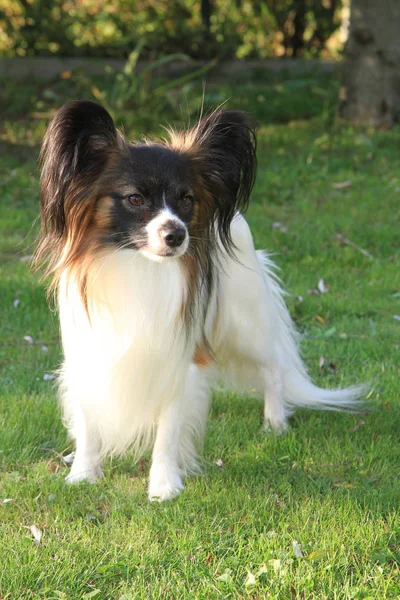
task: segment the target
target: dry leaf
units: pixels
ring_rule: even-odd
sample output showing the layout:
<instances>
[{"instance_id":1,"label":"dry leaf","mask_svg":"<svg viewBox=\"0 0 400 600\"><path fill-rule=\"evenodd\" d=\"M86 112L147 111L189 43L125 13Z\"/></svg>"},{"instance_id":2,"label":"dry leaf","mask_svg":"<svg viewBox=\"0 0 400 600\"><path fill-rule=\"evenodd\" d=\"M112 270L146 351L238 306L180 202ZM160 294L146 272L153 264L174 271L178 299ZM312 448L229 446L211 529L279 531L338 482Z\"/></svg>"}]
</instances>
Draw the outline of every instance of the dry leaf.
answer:
<instances>
[{"instance_id":1,"label":"dry leaf","mask_svg":"<svg viewBox=\"0 0 400 600\"><path fill-rule=\"evenodd\" d=\"M329 286L326 286L323 279L321 278L318 283L317 288L318 290L321 294L326 293L329 291Z\"/></svg>"},{"instance_id":2,"label":"dry leaf","mask_svg":"<svg viewBox=\"0 0 400 600\"><path fill-rule=\"evenodd\" d=\"M348 430L351 432L354 432L358 430L361 426L365 424L365 421L361 419L360 419L356 425L352 428Z\"/></svg>"},{"instance_id":3,"label":"dry leaf","mask_svg":"<svg viewBox=\"0 0 400 600\"><path fill-rule=\"evenodd\" d=\"M69 465L70 464L72 464L75 457L75 451L74 451L69 454L63 457L64 462Z\"/></svg>"},{"instance_id":4,"label":"dry leaf","mask_svg":"<svg viewBox=\"0 0 400 600\"><path fill-rule=\"evenodd\" d=\"M280 559L270 559L268 562L272 567L275 573L279 573L282 569L282 564Z\"/></svg>"},{"instance_id":5,"label":"dry leaf","mask_svg":"<svg viewBox=\"0 0 400 600\"><path fill-rule=\"evenodd\" d=\"M246 588L247 587L252 587L256 585L256 580L254 575L249 571L247 571L247 576L244 584Z\"/></svg>"},{"instance_id":6,"label":"dry leaf","mask_svg":"<svg viewBox=\"0 0 400 600\"><path fill-rule=\"evenodd\" d=\"M258 570L256 574L255 573L256 578L259 578L260 576L268 574L268 570L265 564L263 564ZM272 562L279 562L279 566L280 564L280 560L272 559L268 561L271 565ZM280 565L279 568L280 570Z\"/></svg>"},{"instance_id":7,"label":"dry leaf","mask_svg":"<svg viewBox=\"0 0 400 600\"><path fill-rule=\"evenodd\" d=\"M285 233L289 232L288 231L288 226L284 225L280 222L276 222L272 223L272 229L277 229L282 232Z\"/></svg>"},{"instance_id":8,"label":"dry leaf","mask_svg":"<svg viewBox=\"0 0 400 600\"><path fill-rule=\"evenodd\" d=\"M317 314L318 315L315 315L316 320L318 320L321 324L326 325L326 322L321 315Z\"/></svg>"},{"instance_id":9,"label":"dry leaf","mask_svg":"<svg viewBox=\"0 0 400 600\"><path fill-rule=\"evenodd\" d=\"M348 180L340 182L334 183L333 182L332 186L334 189L341 190L345 189L351 186L352 185L352 181Z\"/></svg>"},{"instance_id":10,"label":"dry leaf","mask_svg":"<svg viewBox=\"0 0 400 600\"><path fill-rule=\"evenodd\" d=\"M55 380L56 379L56 375L50 374L46 374L48 373L44 374L43 379L45 381Z\"/></svg>"},{"instance_id":11,"label":"dry leaf","mask_svg":"<svg viewBox=\"0 0 400 600\"><path fill-rule=\"evenodd\" d=\"M317 549L309 554L306 558L310 561L316 562L320 560L326 556L326 551L322 549Z\"/></svg>"},{"instance_id":12,"label":"dry leaf","mask_svg":"<svg viewBox=\"0 0 400 600\"><path fill-rule=\"evenodd\" d=\"M41 530L35 524L31 526L30 525L29 529L31 532L37 545L39 546L41 542L42 534Z\"/></svg>"},{"instance_id":13,"label":"dry leaf","mask_svg":"<svg viewBox=\"0 0 400 600\"><path fill-rule=\"evenodd\" d=\"M214 555L210 550L207 554L205 561L205 565L207 565L207 566L213 563L215 559L215 557Z\"/></svg>"},{"instance_id":14,"label":"dry leaf","mask_svg":"<svg viewBox=\"0 0 400 600\"><path fill-rule=\"evenodd\" d=\"M295 556L298 558L303 558L304 556L301 544L300 545L297 541L293 541L293 543L292 543Z\"/></svg>"},{"instance_id":15,"label":"dry leaf","mask_svg":"<svg viewBox=\"0 0 400 600\"><path fill-rule=\"evenodd\" d=\"M231 584L233 583L233 579L231 575L232 571L231 569L226 569L224 573L218 577L217 576L217 581L220 581Z\"/></svg>"},{"instance_id":16,"label":"dry leaf","mask_svg":"<svg viewBox=\"0 0 400 600\"><path fill-rule=\"evenodd\" d=\"M339 482L332 484L333 489L334 488L353 488L354 486L355 485L347 482Z\"/></svg>"}]
</instances>

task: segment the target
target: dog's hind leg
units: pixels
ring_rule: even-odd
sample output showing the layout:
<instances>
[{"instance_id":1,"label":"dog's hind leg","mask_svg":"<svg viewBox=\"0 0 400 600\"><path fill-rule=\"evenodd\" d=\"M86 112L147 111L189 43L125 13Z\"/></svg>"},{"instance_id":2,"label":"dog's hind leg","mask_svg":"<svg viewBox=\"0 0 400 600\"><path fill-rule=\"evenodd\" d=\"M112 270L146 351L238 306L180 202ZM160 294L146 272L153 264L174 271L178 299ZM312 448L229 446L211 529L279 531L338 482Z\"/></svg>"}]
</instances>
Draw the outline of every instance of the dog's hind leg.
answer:
<instances>
[{"instance_id":1,"label":"dog's hind leg","mask_svg":"<svg viewBox=\"0 0 400 600\"><path fill-rule=\"evenodd\" d=\"M283 433L287 428L286 414L284 404L281 373L278 366L270 366L268 367L259 367L264 384L264 427L266 431L272 431L276 433Z\"/></svg>"}]
</instances>

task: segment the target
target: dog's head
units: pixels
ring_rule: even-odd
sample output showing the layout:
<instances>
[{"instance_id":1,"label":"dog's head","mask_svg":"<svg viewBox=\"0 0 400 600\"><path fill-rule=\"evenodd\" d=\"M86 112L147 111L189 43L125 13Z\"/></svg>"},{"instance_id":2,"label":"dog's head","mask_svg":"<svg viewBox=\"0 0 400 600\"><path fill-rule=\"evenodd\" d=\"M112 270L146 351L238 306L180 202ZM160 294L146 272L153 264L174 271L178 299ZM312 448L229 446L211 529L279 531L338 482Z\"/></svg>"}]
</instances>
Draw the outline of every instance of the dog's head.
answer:
<instances>
[{"instance_id":1,"label":"dog's head","mask_svg":"<svg viewBox=\"0 0 400 600\"><path fill-rule=\"evenodd\" d=\"M195 127L181 133L170 129L168 139L161 141L128 143L117 130L109 113L98 104L90 101L77 101L64 105L57 113L46 133L41 154L41 186L42 232L37 254L38 260L48 259L49 271L54 273L82 261L88 254L92 255L110 248L131 248L156 261L180 258L202 245L214 245L218 238L228 252L234 248L230 235L230 225L235 212L246 210L256 171L255 138L254 127L248 115L242 112L218 110L199 121Z\"/></svg>"}]
</instances>

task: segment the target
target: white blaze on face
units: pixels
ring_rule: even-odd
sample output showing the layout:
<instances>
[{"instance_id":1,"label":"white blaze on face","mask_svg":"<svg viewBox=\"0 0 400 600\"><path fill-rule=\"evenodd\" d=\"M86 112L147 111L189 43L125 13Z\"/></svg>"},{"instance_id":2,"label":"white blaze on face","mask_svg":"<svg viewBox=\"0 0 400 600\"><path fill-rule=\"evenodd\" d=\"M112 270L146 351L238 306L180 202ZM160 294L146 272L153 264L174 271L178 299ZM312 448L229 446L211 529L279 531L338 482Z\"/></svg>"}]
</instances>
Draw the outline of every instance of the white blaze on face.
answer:
<instances>
[{"instance_id":1,"label":"white blaze on face","mask_svg":"<svg viewBox=\"0 0 400 600\"><path fill-rule=\"evenodd\" d=\"M184 255L188 249L189 239L187 228L184 222L168 208L164 208L149 222L145 228L147 235L147 244L140 250L144 255L153 260L160 261L167 258L176 258ZM167 229L173 230L175 228L183 229L185 232L185 238L180 246L175 247L171 247L166 243L164 235Z\"/></svg>"}]
</instances>

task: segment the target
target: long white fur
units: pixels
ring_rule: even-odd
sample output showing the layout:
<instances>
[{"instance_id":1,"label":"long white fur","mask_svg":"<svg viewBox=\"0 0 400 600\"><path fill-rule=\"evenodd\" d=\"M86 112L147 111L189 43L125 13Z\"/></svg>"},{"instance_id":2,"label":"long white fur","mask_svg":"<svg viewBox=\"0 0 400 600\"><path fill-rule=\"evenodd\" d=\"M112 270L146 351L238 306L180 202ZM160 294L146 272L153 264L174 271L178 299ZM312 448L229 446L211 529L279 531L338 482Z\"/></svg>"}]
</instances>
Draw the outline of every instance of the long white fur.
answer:
<instances>
[{"instance_id":1,"label":"long white fur","mask_svg":"<svg viewBox=\"0 0 400 600\"><path fill-rule=\"evenodd\" d=\"M73 483L87 478L92 481L101 476L100 461L105 454L120 453L130 448L137 453L155 437L149 487L149 499L165 500L178 494L183 487L182 476L197 470L197 443L203 440L212 384L221 377L230 385L259 388L265 395L265 426L280 431L286 428L288 415L298 406L327 409L350 410L356 408L356 398L364 392L362 387L331 391L318 388L309 379L298 352L295 331L272 263L266 254L255 251L249 227L241 215L237 215L232 224L232 236L237 249L235 260L220 249L218 288L211 298L205 330L218 360L205 368L191 363L201 331L200 320L189 335L182 325L181 308L187 294L185 277L180 260L154 261L133 250L116 251L100 256L88 280L89 321L72 275L66 272L61 281L59 298L62 335L65 358L60 378L60 386L67 425L77 444L76 457L68 479Z\"/></svg>"}]
</instances>

